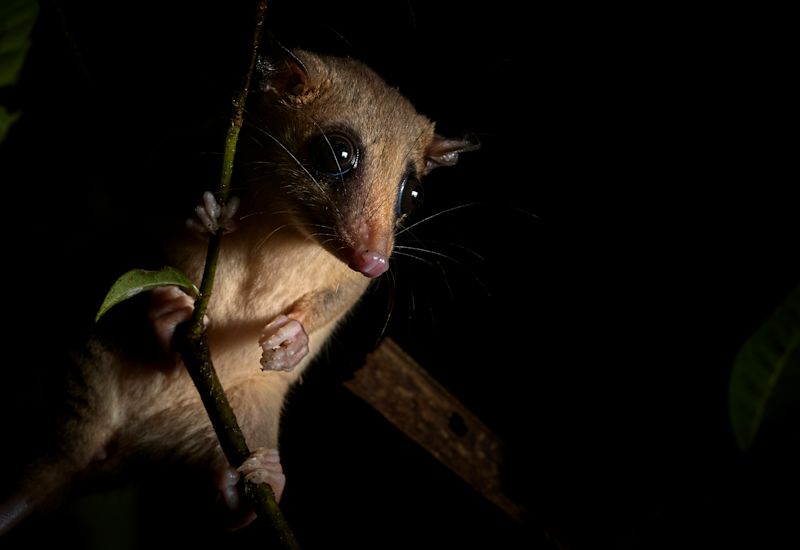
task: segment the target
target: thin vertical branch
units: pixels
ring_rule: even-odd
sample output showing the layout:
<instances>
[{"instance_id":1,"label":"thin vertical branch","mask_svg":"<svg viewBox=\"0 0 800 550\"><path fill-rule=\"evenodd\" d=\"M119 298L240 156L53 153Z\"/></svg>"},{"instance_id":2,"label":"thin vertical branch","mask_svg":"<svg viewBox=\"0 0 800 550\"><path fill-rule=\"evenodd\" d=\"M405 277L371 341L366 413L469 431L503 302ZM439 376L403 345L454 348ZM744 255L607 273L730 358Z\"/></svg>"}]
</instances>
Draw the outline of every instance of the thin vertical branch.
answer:
<instances>
[{"instance_id":1,"label":"thin vertical branch","mask_svg":"<svg viewBox=\"0 0 800 550\"><path fill-rule=\"evenodd\" d=\"M244 110L257 60L259 47L263 34L264 23L267 10L267 0L259 0L256 10L256 20L250 58L243 84L238 94L234 97L232 102L234 110L226 136L218 200L223 207L228 199L239 135L243 122ZM196 304L191 323L190 334L197 336L204 331L203 322L211 296L214 282L222 234L222 230L218 230L210 239L205 267L200 289L200 297Z\"/></svg>"},{"instance_id":2,"label":"thin vertical branch","mask_svg":"<svg viewBox=\"0 0 800 550\"><path fill-rule=\"evenodd\" d=\"M188 371L199 392L226 458L235 467L239 466L250 456L250 451L214 368L203 321L212 293L223 230L218 230L210 239L200 292L190 324L178 335L182 357ZM228 198L238 138L243 122L243 114L255 67L267 9L267 0L259 0L256 12L256 22L252 45L251 58L242 88L233 100L234 111L226 138L218 200L223 207ZM299 545L276 503L272 489L266 484L257 485L247 481L243 487L244 496L254 509L259 518L270 526L282 548L299 549Z\"/></svg>"}]
</instances>

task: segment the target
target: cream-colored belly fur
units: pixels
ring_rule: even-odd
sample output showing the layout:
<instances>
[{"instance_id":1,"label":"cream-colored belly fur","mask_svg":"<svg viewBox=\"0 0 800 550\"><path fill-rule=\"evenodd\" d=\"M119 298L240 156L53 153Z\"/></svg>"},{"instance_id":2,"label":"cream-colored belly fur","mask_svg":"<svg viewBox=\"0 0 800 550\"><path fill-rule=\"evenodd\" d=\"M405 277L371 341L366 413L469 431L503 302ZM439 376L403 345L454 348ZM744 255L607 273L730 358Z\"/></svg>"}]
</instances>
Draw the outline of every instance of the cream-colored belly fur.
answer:
<instances>
[{"instance_id":1,"label":"cream-colored belly fur","mask_svg":"<svg viewBox=\"0 0 800 550\"><path fill-rule=\"evenodd\" d=\"M224 239L213 293L208 312L210 318L209 339L214 364L251 448L262 446L277 448L279 419L285 395L324 344L338 322L356 302L370 282L367 278L353 271L313 241L293 233L258 246L258 241L234 234ZM134 454L156 454L164 448L163 441L170 440L170 452L179 457L195 457L204 462L221 460L216 439L196 391L187 373L181 368L177 374L169 375L145 365L122 373L117 391L121 407L112 437ZM260 359L262 351L258 341L264 326L281 313L299 319L309 335L309 353L291 372L261 371ZM179 254L176 259L179 266L198 279L202 264L182 261ZM184 259L200 257L194 250L184 250Z\"/></svg>"}]
</instances>

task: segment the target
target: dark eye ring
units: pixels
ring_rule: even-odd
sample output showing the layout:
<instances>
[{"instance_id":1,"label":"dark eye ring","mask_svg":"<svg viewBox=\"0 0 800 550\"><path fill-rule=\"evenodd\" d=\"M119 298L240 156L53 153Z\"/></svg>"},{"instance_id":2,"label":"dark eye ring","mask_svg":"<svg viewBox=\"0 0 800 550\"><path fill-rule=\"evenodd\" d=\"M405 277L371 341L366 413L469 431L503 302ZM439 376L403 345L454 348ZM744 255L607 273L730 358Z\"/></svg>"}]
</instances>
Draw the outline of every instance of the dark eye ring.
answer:
<instances>
[{"instance_id":1,"label":"dark eye ring","mask_svg":"<svg viewBox=\"0 0 800 550\"><path fill-rule=\"evenodd\" d=\"M360 153L358 148L350 138L343 134L337 133L319 135L311 145L311 161L315 170L327 176L338 177L344 176L357 166Z\"/></svg>"},{"instance_id":2,"label":"dark eye ring","mask_svg":"<svg viewBox=\"0 0 800 550\"><path fill-rule=\"evenodd\" d=\"M399 218L409 214L413 210L422 204L424 197L424 192L420 179L414 176L407 176L401 183L398 196L396 209L397 217Z\"/></svg>"}]
</instances>

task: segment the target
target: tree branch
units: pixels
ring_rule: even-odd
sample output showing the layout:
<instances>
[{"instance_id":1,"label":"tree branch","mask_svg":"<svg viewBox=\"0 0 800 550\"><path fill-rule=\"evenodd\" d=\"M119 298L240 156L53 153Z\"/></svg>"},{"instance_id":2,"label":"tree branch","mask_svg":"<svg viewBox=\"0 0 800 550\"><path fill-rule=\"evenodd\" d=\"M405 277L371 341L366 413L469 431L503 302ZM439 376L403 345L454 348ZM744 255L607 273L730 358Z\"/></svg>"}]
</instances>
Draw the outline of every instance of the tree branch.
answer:
<instances>
[{"instance_id":1,"label":"tree branch","mask_svg":"<svg viewBox=\"0 0 800 550\"><path fill-rule=\"evenodd\" d=\"M199 393L220 442L221 447L228 461L236 468L250 456L250 451L212 363L207 338L205 331L195 338L188 330L178 334L183 361ZM300 547L276 502L273 491L269 485L246 482L243 488L244 496L259 517L274 535L275 539L280 542L279 548L294 550Z\"/></svg>"},{"instance_id":2,"label":"tree branch","mask_svg":"<svg viewBox=\"0 0 800 550\"><path fill-rule=\"evenodd\" d=\"M214 368L203 321L212 293L223 230L218 230L210 239L200 292L190 324L177 334L183 361L200 395L227 459L235 467L239 466L250 456L250 451ZM259 0L256 12L256 22L252 44L251 58L242 89L233 100L234 112L226 137L225 147L218 201L223 207L228 198L238 137L242 126L244 109L251 83L263 30L267 7L267 0ZM282 548L299 549L299 545L276 503L272 489L266 484L257 485L247 481L243 488L244 495L260 519L268 525L274 533Z\"/></svg>"},{"instance_id":3,"label":"tree branch","mask_svg":"<svg viewBox=\"0 0 800 550\"><path fill-rule=\"evenodd\" d=\"M220 185L217 198L220 205L224 206L228 198L239 134L243 123L243 115L257 59L259 46L262 38L267 6L266 0L259 0L257 5L251 55L242 88L233 99L234 112L226 136ZM196 303L191 323L190 334L197 338L204 330L203 321L212 292L222 235L222 230L218 230L210 239L205 267L200 289L200 297Z\"/></svg>"}]
</instances>

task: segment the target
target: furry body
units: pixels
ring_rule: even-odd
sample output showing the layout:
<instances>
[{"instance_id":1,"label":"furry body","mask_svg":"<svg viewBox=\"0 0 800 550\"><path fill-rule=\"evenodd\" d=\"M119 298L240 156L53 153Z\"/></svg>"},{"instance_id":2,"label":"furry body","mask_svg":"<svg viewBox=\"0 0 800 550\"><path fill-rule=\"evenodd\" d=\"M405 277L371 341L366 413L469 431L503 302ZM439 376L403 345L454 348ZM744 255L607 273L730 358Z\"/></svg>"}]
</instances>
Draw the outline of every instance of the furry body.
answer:
<instances>
[{"instance_id":1,"label":"furry body","mask_svg":"<svg viewBox=\"0 0 800 550\"><path fill-rule=\"evenodd\" d=\"M458 152L475 148L472 142L448 140L435 135L433 122L416 113L410 103L365 66L355 61L297 52L266 63L260 92L251 98L237 164L242 184L234 191L242 200L237 230L224 237L210 307L209 340L216 369L251 448L277 448L279 421L285 395L374 277L384 272L393 247L395 226L403 216L409 185L436 166L454 164ZM4 521L0 510L0 533L15 523L14 510L28 510L79 474L113 472L132 460L178 461L221 472L228 467L192 382L184 369L160 368L97 336L75 358L75 370L68 386L68 409L59 425L56 450L35 463L19 488ZM269 366L271 351L264 346L265 331L279 316L286 316L308 335L308 354L299 354L286 371L278 369L262 372L259 363ZM165 239L166 262L199 281L205 258L206 240L184 227ZM353 146L334 159L319 159L320 151L336 154L342 144Z\"/></svg>"}]
</instances>

